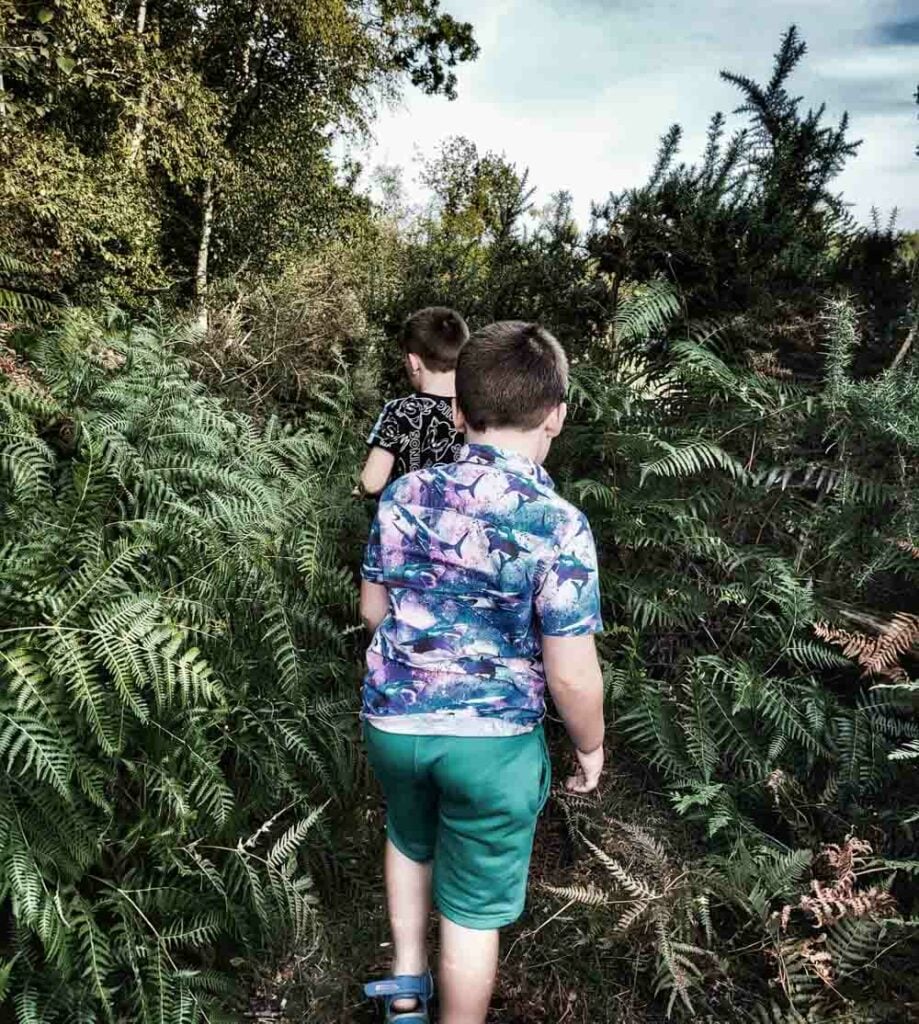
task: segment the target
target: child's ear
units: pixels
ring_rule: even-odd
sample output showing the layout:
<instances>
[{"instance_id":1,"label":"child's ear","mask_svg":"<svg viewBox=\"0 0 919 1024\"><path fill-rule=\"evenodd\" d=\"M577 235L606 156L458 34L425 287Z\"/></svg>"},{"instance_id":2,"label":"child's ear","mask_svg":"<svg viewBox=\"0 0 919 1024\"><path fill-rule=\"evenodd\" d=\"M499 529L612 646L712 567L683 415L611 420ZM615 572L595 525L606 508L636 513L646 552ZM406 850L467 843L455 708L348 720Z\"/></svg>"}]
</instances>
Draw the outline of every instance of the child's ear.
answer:
<instances>
[{"instance_id":1,"label":"child's ear","mask_svg":"<svg viewBox=\"0 0 919 1024\"><path fill-rule=\"evenodd\" d=\"M413 353L406 353L405 360L406 369L410 377L413 378L419 375L421 370L421 361L419 356Z\"/></svg>"},{"instance_id":2,"label":"child's ear","mask_svg":"<svg viewBox=\"0 0 919 1024\"><path fill-rule=\"evenodd\" d=\"M464 434L466 431L466 421L455 397L452 401L453 419L455 428L458 433Z\"/></svg>"},{"instance_id":3,"label":"child's ear","mask_svg":"<svg viewBox=\"0 0 919 1024\"><path fill-rule=\"evenodd\" d=\"M567 414L567 404L563 402L550 411L547 417L544 424L547 435L551 438L558 436L563 428Z\"/></svg>"}]
</instances>

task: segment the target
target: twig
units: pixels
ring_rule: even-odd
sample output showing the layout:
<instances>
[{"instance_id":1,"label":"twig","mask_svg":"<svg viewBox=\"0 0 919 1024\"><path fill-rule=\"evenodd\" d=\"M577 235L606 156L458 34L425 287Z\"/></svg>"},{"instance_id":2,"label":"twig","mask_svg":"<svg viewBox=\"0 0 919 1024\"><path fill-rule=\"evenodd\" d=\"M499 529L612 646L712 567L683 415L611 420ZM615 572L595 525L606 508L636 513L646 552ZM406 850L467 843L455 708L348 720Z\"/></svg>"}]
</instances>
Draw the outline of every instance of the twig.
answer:
<instances>
[{"instance_id":1,"label":"twig","mask_svg":"<svg viewBox=\"0 0 919 1024\"><path fill-rule=\"evenodd\" d=\"M534 931L525 933L517 937L505 955L503 962L506 963L516 945L524 938L533 938L546 926L570 908L576 902L575 898L571 900L545 921L537 927Z\"/></svg>"},{"instance_id":2,"label":"twig","mask_svg":"<svg viewBox=\"0 0 919 1024\"><path fill-rule=\"evenodd\" d=\"M915 338L918 325L914 324L900 348L896 354L891 364L891 369L895 369L906 356Z\"/></svg>"}]
</instances>

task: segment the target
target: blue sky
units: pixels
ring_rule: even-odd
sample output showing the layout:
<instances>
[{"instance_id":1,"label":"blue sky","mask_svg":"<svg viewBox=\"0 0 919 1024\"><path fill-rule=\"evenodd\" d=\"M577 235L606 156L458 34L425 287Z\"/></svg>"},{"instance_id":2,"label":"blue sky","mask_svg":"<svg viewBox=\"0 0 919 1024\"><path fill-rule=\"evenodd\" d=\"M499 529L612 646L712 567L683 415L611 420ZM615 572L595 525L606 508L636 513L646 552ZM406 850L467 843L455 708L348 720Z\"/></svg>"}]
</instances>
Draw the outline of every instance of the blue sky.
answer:
<instances>
[{"instance_id":1,"label":"blue sky","mask_svg":"<svg viewBox=\"0 0 919 1024\"><path fill-rule=\"evenodd\" d=\"M919 79L919 0L591 0L442 0L442 8L474 25L482 51L477 62L459 69L459 98L453 102L408 91L400 104L380 112L373 145L354 153L367 164L402 164L409 197L417 202L422 194L415 181L417 155L432 155L439 142L451 135L468 135L481 149L502 152L520 167L529 167L539 202L559 188L572 192L579 221L586 224L591 200L645 181L661 134L674 121L684 126L683 159L694 160L700 155L709 118L717 109L729 113L739 102L736 91L718 78L721 68L767 79L781 32L795 21L810 49L792 84L808 106L824 101L832 119L849 110L853 136L865 142L838 182L861 220L875 204L885 213L898 205L900 227L919 230L919 125L914 95Z\"/></svg>"}]
</instances>

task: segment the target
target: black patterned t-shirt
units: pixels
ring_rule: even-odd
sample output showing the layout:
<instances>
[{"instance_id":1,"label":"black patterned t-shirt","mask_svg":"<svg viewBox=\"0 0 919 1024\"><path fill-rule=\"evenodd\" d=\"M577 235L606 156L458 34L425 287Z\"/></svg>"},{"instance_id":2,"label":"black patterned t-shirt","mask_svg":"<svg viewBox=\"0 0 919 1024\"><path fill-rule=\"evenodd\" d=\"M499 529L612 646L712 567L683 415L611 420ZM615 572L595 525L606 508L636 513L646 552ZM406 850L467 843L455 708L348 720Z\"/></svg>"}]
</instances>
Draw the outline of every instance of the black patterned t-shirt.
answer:
<instances>
[{"instance_id":1,"label":"black patterned t-shirt","mask_svg":"<svg viewBox=\"0 0 919 1024\"><path fill-rule=\"evenodd\" d=\"M367 440L368 445L391 452L395 458L391 480L410 472L436 464L455 462L463 443L463 437L454 427L451 398L419 393L406 397L392 400L386 403Z\"/></svg>"}]
</instances>

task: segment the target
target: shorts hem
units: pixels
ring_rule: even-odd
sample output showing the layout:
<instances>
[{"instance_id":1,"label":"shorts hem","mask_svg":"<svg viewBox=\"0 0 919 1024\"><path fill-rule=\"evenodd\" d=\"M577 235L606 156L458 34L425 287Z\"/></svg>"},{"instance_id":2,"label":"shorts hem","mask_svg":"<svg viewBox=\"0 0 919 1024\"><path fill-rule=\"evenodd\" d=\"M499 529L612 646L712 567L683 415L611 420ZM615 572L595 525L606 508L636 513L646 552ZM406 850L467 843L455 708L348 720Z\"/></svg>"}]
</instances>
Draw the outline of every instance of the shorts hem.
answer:
<instances>
[{"instance_id":1,"label":"shorts hem","mask_svg":"<svg viewBox=\"0 0 919 1024\"><path fill-rule=\"evenodd\" d=\"M409 859L416 863L423 864L429 864L434 860L433 851L429 854L419 854L417 850L411 849L398 835L387 821L386 830L386 837L396 848L401 853Z\"/></svg>"},{"instance_id":2,"label":"shorts hem","mask_svg":"<svg viewBox=\"0 0 919 1024\"><path fill-rule=\"evenodd\" d=\"M474 930L499 930L516 922L522 915L524 911L523 905L514 911L503 914L486 915L478 914L467 914L456 910L445 905L443 900L435 893L434 901L441 915L457 925Z\"/></svg>"}]
</instances>

